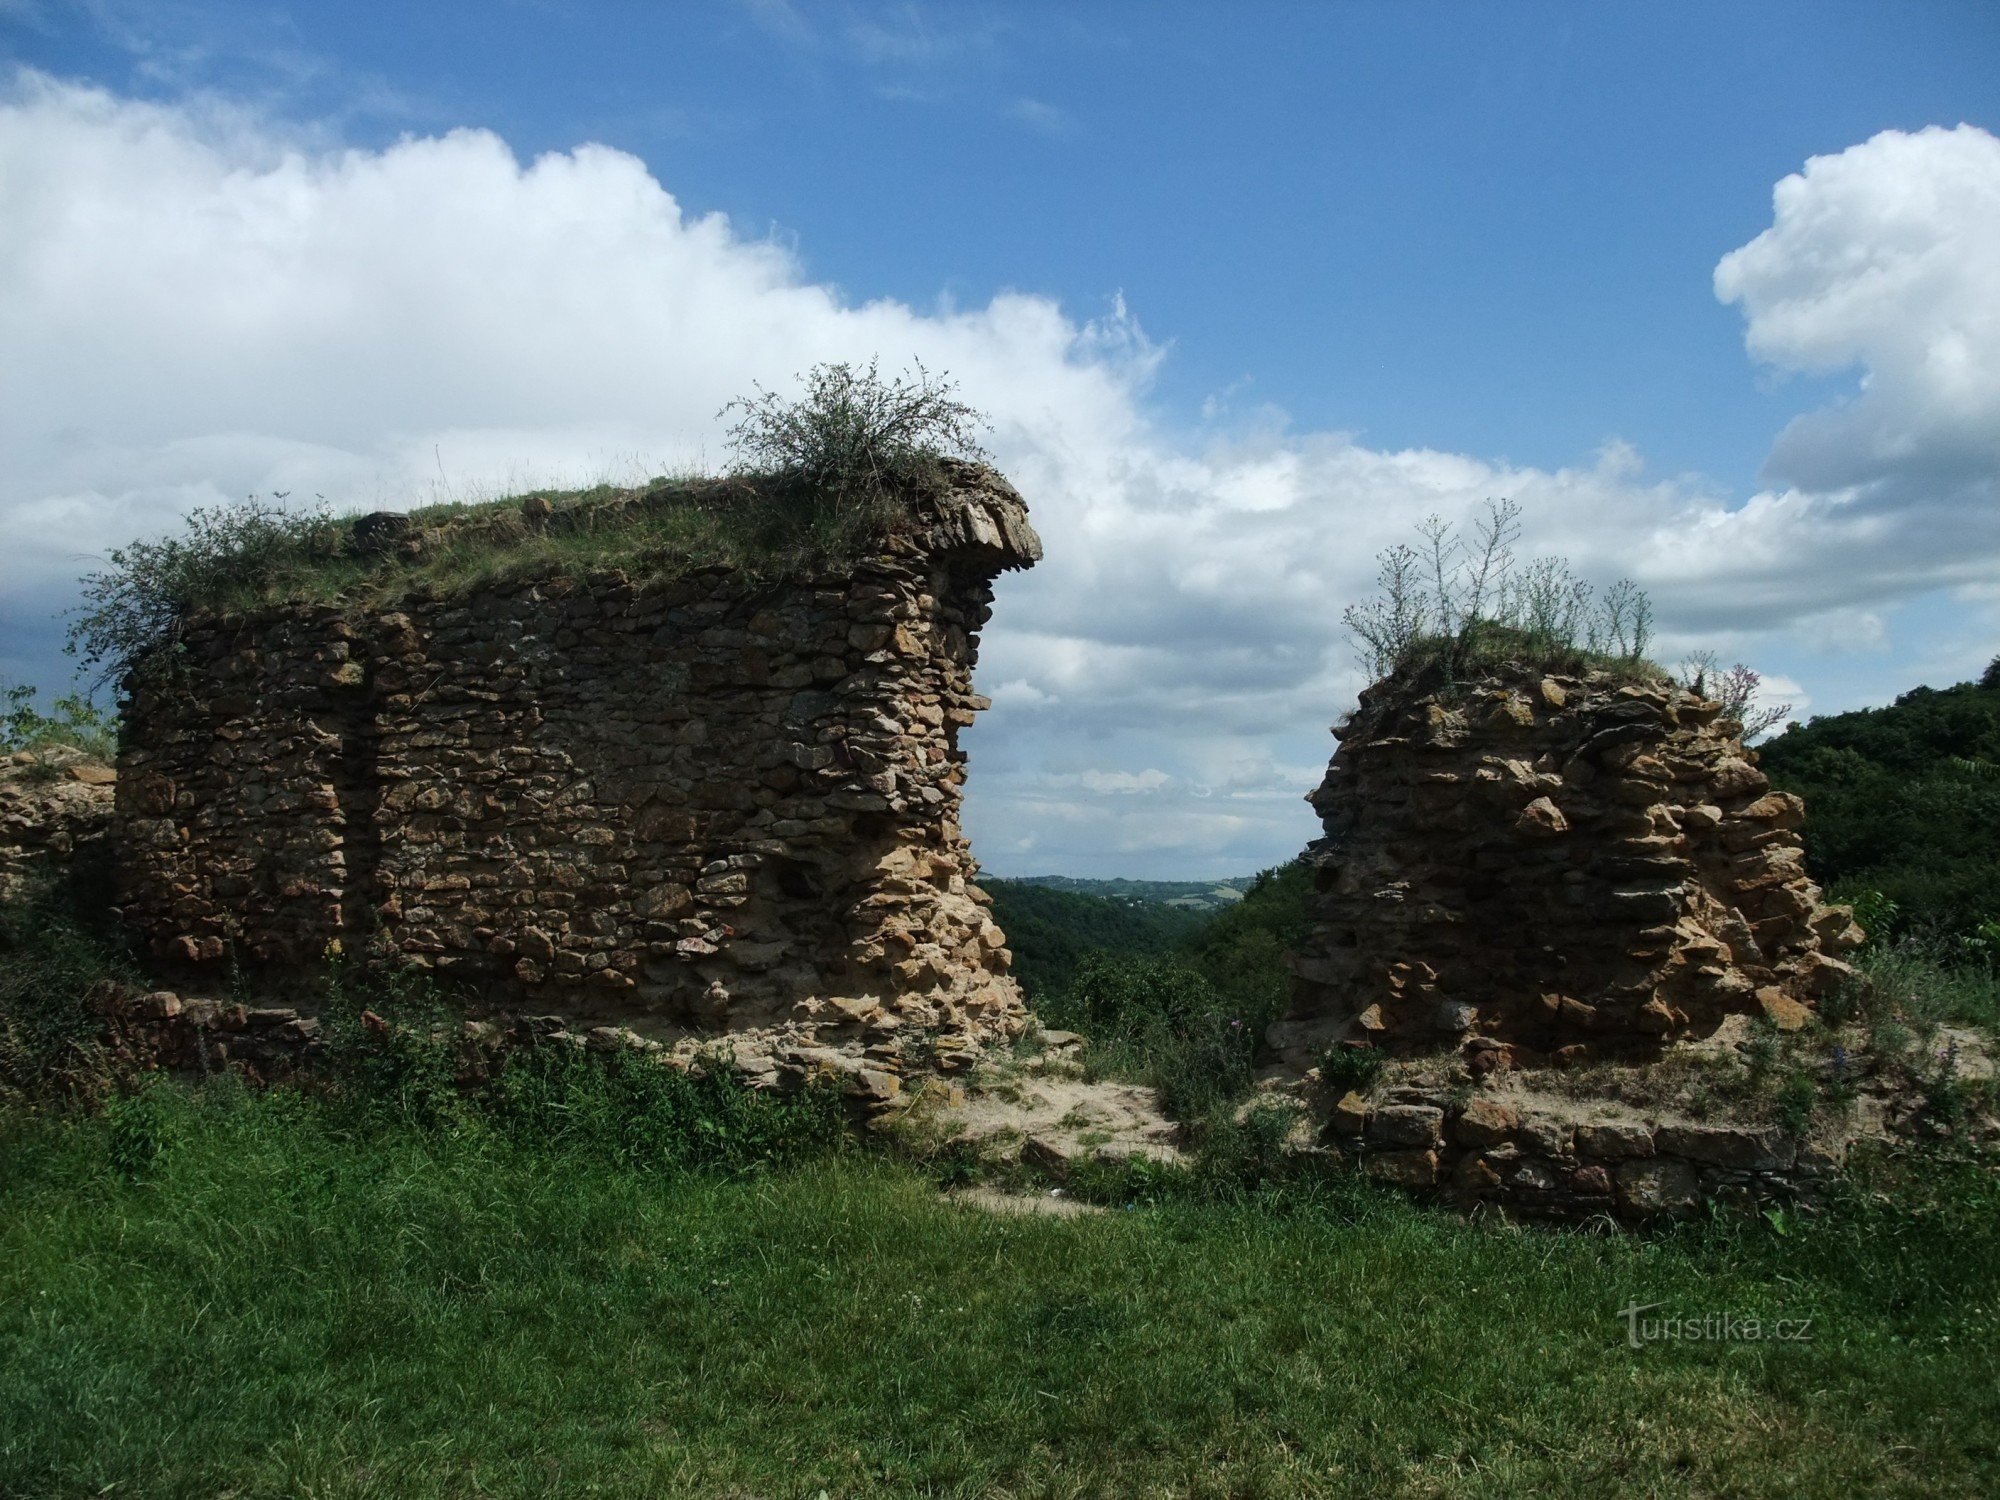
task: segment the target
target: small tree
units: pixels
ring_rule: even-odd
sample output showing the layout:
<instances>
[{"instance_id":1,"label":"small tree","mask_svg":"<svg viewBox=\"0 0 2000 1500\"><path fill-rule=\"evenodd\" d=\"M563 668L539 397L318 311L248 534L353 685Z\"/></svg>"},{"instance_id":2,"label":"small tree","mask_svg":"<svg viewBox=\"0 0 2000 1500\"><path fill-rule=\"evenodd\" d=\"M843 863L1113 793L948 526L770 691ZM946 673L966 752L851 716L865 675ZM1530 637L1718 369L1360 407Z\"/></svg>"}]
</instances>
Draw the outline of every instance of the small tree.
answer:
<instances>
[{"instance_id":1,"label":"small tree","mask_svg":"<svg viewBox=\"0 0 2000 1500\"><path fill-rule=\"evenodd\" d=\"M111 759L116 753L117 722L113 716L97 706L81 691L53 698L50 712L44 713L37 705L37 688L27 684L6 684L0 679L0 753L39 751L58 746L70 747L102 759Z\"/></svg>"},{"instance_id":2,"label":"small tree","mask_svg":"<svg viewBox=\"0 0 2000 1500\"><path fill-rule=\"evenodd\" d=\"M823 362L803 376L803 394L789 400L757 385L755 395L730 401L717 415L739 414L728 435L741 472L776 477L837 498L875 497L909 486L936 482L939 459L950 457L983 462L988 456L975 437L989 423L981 413L955 398L956 384L915 362L915 375L884 380L873 358L866 367Z\"/></svg>"}]
</instances>

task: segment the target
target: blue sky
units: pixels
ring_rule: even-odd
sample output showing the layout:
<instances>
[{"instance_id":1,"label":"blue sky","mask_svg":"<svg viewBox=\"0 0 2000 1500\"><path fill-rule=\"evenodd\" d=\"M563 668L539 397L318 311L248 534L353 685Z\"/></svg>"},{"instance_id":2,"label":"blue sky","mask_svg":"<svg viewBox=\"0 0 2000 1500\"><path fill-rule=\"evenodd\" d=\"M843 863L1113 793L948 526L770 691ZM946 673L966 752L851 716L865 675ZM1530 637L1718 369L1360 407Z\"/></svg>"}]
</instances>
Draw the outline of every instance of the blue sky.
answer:
<instances>
[{"instance_id":1,"label":"blue sky","mask_svg":"<svg viewBox=\"0 0 2000 1500\"><path fill-rule=\"evenodd\" d=\"M1156 397L1189 417L1215 396L1281 405L1300 426L1347 429L1377 446L1433 445L1555 467L1620 435L1665 471L1694 469L1749 486L1779 425L1817 394L1797 380L1762 379L1743 356L1739 318L1708 289L1714 259L1766 226L1772 184L1807 160L1892 128L1970 122L2000 129L2000 7L1989 4L1039 4L907 6L744 4L168 4L31 7L13 29L15 58L155 99L206 87L334 126L357 145L481 124L527 157L596 140L637 154L684 206L792 240L808 274L856 296L980 303L1006 287L1046 293L1086 317L1120 293L1173 349Z\"/></svg>"},{"instance_id":2,"label":"blue sky","mask_svg":"<svg viewBox=\"0 0 2000 1500\"><path fill-rule=\"evenodd\" d=\"M83 556L214 495L305 484L349 504L417 502L415 454L443 450L468 486L651 454L715 456L713 410L752 377L775 383L820 356L942 359L997 418L996 442L1051 540L1050 565L1006 587L980 676L999 704L975 733L970 830L994 869L1213 875L1281 859L1313 833L1300 797L1358 680L1337 618L1399 526L1505 486L1530 503L1531 540L1650 587L1674 645L1744 656L1815 708L1879 701L1920 680L1974 672L2000 645L1982 559L1999 558L1982 378L1995 367L1992 277L1969 259L1993 224L1988 144L2000 123L2000 8L1987 4L1475 5L259 4L0 1L12 148L0 152L15 266L80 265L68 242L89 203L130 248L84 252L98 297L17 277L11 307L22 350L51 352L22 383L0 521L14 535L0 672L59 685L50 625ZM365 315L289 349L284 323L332 298ZM189 372L187 310L213 305L217 365ZM386 364L428 378L371 408L362 390ZM1755 241L1734 298L1719 297L1718 264ZM1774 188L1804 172L1797 211L1774 220ZM568 372L495 383L492 360ZM203 259L238 267L226 285L200 282ZM414 296L418 319L365 316ZM1892 287L1857 313L1855 287ZM655 380L658 403L618 396Z\"/></svg>"}]
</instances>

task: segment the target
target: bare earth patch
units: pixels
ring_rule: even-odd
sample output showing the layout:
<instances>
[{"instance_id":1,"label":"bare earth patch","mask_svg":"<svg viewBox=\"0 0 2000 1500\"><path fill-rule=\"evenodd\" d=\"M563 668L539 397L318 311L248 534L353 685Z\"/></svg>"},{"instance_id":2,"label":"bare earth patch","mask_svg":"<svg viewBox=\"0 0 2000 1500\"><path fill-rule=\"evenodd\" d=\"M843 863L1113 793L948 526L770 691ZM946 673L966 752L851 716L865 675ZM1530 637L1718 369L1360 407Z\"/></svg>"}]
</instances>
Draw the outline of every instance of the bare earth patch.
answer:
<instances>
[{"instance_id":1,"label":"bare earth patch","mask_svg":"<svg viewBox=\"0 0 2000 1500\"><path fill-rule=\"evenodd\" d=\"M1062 1178L1073 1163L1093 1159L1118 1161L1139 1158L1178 1165L1188 1160L1180 1145L1181 1127L1162 1113L1152 1089L1127 1082L1088 1079L1073 1057L1080 1040L1059 1032L1045 1034L1039 1050L994 1054L961 1085L920 1093L890 1128L921 1151L968 1150L983 1162L996 1165L1022 1164L1044 1177ZM1021 1196L990 1187L954 1190L948 1198L995 1211L1069 1214L1083 1209L1061 1194L1040 1188Z\"/></svg>"}]
</instances>

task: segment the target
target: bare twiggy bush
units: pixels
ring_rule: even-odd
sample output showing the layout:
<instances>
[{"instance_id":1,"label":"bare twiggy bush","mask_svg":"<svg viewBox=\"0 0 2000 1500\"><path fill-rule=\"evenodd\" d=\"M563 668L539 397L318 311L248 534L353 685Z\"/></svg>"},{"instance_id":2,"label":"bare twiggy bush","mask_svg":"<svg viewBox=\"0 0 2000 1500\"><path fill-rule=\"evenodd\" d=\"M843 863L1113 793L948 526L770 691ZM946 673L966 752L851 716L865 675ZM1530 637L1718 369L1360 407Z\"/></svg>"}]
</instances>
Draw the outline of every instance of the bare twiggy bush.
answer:
<instances>
[{"instance_id":1,"label":"bare twiggy bush","mask_svg":"<svg viewBox=\"0 0 2000 1500\"><path fill-rule=\"evenodd\" d=\"M1678 675L1681 683L1697 693L1722 705L1724 716L1741 724L1742 738L1747 741L1767 732L1790 717L1793 705L1787 703L1756 703L1757 693L1762 681L1761 675L1745 663L1738 662L1727 668L1720 667L1718 655L1711 651L1696 651L1685 657Z\"/></svg>"},{"instance_id":2,"label":"bare twiggy bush","mask_svg":"<svg viewBox=\"0 0 2000 1500\"><path fill-rule=\"evenodd\" d=\"M1418 525L1421 546L1397 544L1379 554L1378 598L1347 608L1343 618L1359 643L1364 664L1375 678L1397 671L1439 670L1448 682L1507 658L1557 665L1595 659L1642 666L1652 639L1652 613L1649 598L1629 579L1621 579L1598 598L1589 583L1574 577L1566 560L1549 556L1520 562L1515 555L1521 510L1516 501L1491 500L1469 534L1434 513Z\"/></svg>"}]
</instances>

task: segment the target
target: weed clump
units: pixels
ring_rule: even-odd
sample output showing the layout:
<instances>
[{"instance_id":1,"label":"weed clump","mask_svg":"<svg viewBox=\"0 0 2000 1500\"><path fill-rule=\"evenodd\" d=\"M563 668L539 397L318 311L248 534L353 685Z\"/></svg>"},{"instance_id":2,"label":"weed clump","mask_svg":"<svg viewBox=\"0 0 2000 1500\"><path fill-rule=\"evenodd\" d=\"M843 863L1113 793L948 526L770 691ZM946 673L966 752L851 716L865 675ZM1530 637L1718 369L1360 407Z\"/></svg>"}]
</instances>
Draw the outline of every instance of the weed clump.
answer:
<instances>
[{"instance_id":1,"label":"weed clump","mask_svg":"<svg viewBox=\"0 0 2000 1500\"><path fill-rule=\"evenodd\" d=\"M914 375L885 380L873 359L863 368L843 362L819 364L803 376L804 393L790 400L757 385L755 395L731 401L718 415L740 414L729 434L741 473L780 481L793 488L835 504L865 503L907 490L935 488L943 479L942 459L986 462L988 455L975 439L987 420L973 408L955 398L956 384L916 363Z\"/></svg>"},{"instance_id":2,"label":"weed clump","mask_svg":"<svg viewBox=\"0 0 2000 1500\"><path fill-rule=\"evenodd\" d=\"M1549 671L1600 667L1651 676L1665 675L1645 658L1653 638L1652 604L1631 579L1621 579L1599 595L1559 557L1517 561L1520 506L1509 499L1491 501L1470 537L1436 514L1420 524L1421 547L1398 543L1379 554L1381 595L1348 608L1342 617L1360 645L1363 663L1375 679L1394 674L1448 685L1516 662Z\"/></svg>"},{"instance_id":3,"label":"weed clump","mask_svg":"<svg viewBox=\"0 0 2000 1500\"><path fill-rule=\"evenodd\" d=\"M1386 1065L1386 1055L1373 1048L1344 1046L1334 1048L1326 1054L1319 1067L1323 1089L1335 1097L1351 1091L1367 1092L1381 1076Z\"/></svg>"},{"instance_id":4,"label":"weed clump","mask_svg":"<svg viewBox=\"0 0 2000 1500\"><path fill-rule=\"evenodd\" d=\"M842 1090L834 1083L783 1096L753 1088L722 1052L680 1068L642 1053L593 1054L554 1038L481 1063L462 1050L460 1020L451 1002L425 975L393 971L348 984L336 963L329 973L326 1069L315 1083L337 1113L363 1124L446 1135L489 1135L539 1151L573 1153L640 1169L750 1171L795 1161L833 1149L846 1138Z\"/></svg>"}]
</instances>

